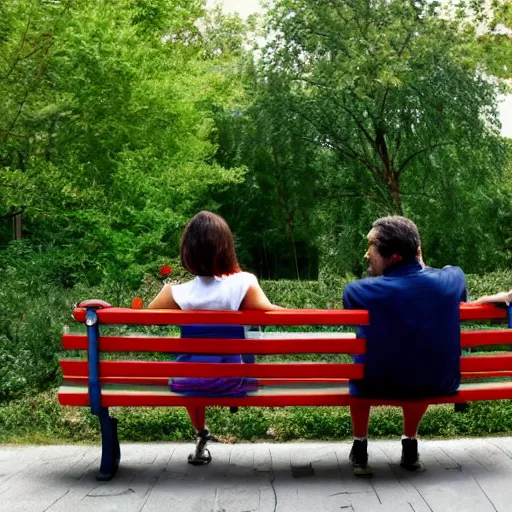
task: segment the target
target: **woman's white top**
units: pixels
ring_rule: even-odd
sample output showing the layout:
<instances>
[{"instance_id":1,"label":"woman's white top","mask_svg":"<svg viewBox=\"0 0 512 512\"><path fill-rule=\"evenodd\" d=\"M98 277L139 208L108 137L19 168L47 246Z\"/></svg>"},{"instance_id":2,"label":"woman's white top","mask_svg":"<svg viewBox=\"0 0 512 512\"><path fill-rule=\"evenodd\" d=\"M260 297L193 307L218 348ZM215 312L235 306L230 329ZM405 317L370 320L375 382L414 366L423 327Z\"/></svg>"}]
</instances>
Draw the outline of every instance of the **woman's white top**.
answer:
<instances>
[{"instance_id":1,"label":"woman's white top","mask_svg":"<svg viewBox=\"0 0 512 512\"><path fill-rule=\"evenodd\" d=\"M235 311L239 310L241 304L250 286L257 283L257 277L247 272L239 272L228 276L220 277L211 277L199 276L188 282L171 287L174 300L182 310L231 310Z\"/></svg>"}]
</instances>

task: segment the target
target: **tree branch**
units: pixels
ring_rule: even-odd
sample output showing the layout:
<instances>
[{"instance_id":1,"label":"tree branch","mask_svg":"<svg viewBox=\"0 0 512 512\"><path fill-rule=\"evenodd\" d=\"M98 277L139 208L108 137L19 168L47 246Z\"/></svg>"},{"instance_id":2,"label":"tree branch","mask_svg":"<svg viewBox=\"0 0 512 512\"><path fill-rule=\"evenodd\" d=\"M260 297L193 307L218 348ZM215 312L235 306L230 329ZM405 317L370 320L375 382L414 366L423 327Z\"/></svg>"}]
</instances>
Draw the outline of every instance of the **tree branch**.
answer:
<instances>
[{"instance_id":1,"label":"tree branch","mask_svg":"<svg viewBox=\"0 0 512 512\"><path fill-rule=\"evenodd\" d=\"M14 60L10 68L2 79L6 80L10 75L13 71L18 63L22 60L21 55L23 51L27 36L31 23L31 17L29 17L23 36L21 46L18 54Z\"/></svg>"},{"instance_id":2,"label":"tree branch","mask_svg":"<svg viewBox=\"0 0 512 512\"><path fill-rule=\"evenodd\" d=\"M7 220L23 213L25 209L24 205L20 210L4 216L0 216L0 220Z\"/></svg>"},{"instance_id":3,"label":"tree branch","mask_svg":"<svg viewBox=\"0 0 512 512\"><path fill-rule=\"evenodd\" d=\"M19 106L18 111L15 117L10 126L7 130L9 132L13 129L18 119L21 114L23 107L27 99L29 93L28 89L27 89L23 98Z\"/></svg>"},{"instance_id":4,"label":"tree branch","mask_svg":"<svg viewBox=\"0 0 512 512\"><path fill-rule=\"evenodd\" d=\"M451 142L445 142L447 143L443 143L435 144L426 148L424 148L415 152L405 159L406 160L402 163L397 171L397 175L400 175L403 171L406 166L410 163L410 161L420 154L443 146L453 145L455 143Z\"/></svg>"}]
</instances>

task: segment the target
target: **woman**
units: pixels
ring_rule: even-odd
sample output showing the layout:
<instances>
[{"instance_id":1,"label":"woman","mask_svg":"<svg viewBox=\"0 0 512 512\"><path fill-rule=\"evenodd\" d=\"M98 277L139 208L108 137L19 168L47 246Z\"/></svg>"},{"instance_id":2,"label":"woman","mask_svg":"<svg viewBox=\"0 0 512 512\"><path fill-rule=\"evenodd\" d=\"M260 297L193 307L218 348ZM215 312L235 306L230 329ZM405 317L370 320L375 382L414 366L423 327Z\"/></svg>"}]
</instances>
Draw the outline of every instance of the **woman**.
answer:
<instances>
[{"instance_id":1,"label":"woman","mask_svg":"<svg viewBox=\"0 0 512 512\"><path fill-rule=\"evenodd\" d=\"M477 304L496 303L506 303L508 306L512 301L512 290L506 292L501 292L494 295L482 296L473 302Z\"/></svg>"},{"instance_id":2,"label":"woman","mask_svg":"<svg viewBox=\"0 0 512 512\"><path fill-rule=\"evenodd\" d=\"M190 220L182 235L180 250L180 256L183 267L196 277L190 281L177 285L166 284L148 307L154 309L211 310L230 310L235 311L247 309L272 310L281 308L272 304L268 299L253 274L242 272L238 264L231 230L223 218L209 211L201 211ZM171 379L171 391L189 395L230 396L240 396L257 389L257 381L252 379L222 378L202 379ZM207 334L204 329L196 329L192 326L182 328L182 333L189 337L243 337L243 328L238 327L239 335L233 335L233 326L210 326ZM212 356L183 354L178 357L177 361L214 362L234 362L241 363L241 356ZM205 415L205 407L187 407L188 412L195 429L199 434L204 431Z\"/></svg>"}]
</instances>

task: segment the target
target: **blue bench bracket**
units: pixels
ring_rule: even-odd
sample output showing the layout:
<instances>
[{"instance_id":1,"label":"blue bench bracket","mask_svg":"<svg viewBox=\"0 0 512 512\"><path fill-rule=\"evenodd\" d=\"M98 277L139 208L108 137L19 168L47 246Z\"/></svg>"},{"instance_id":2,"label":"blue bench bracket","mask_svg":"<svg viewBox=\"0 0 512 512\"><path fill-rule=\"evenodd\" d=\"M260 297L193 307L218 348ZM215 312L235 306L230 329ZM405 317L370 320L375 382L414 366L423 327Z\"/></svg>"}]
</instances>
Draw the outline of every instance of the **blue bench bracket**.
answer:
<instances>
[{"instance_id":1,"label":"blue bench bracket","mask_svg":"<svg viewBox=\"0 0 512 512\"><path fill-rule=\"evenodd\" d=\"M120 461L120 448L117 429L118 423L117 419L109 416L108 408L101 407L99 417L100 422L102 443L102 454L100 468L99 472L96 475L96 479L100 481L106 481L112 479L118 469Z\"/></svg>"},{"instance_id":2,"label":"blue bench bracket","mask_svg":"<svg viewBox=\"0 0 512 512\"><path fill-rule=\"evenodd\" d=\"M89 401L92 413L99 417L101 431L102 447L102 453L100 469L95 478L100 481L110 480L116 473L118 469L120 461L120 448L117 429L118 421L115 417L110 417L108 408L101 406L101 388L99 372L99 326L96 308L87 308L86 315L86 322L88 334L88 361L89 379L88 383Z\"/></svg>"}]
</instances>

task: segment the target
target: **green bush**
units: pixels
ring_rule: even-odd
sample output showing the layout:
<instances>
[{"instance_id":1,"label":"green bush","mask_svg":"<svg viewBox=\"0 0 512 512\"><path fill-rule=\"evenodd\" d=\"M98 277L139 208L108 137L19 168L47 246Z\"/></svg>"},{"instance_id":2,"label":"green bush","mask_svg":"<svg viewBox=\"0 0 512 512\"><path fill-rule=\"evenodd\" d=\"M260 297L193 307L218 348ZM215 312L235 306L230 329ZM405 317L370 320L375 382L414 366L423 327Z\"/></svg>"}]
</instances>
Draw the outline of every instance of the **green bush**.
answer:
<instances>
[{"instance_id":1,"label":"green bush","mask_svg":"<svg viewBox=\"0 0 512 512\"><path fill-rule=\"evenodd\" d=\"M339 440L352 438L352 430L348 407L241 408L237 414L230 414L227 408L212 407L207 409L207 423L212 432L221 440L233 442L240 441L285 441L301 439ZM88 408L59 406L55 390L12 401L0 407L0 442L17 442L22 443L89 442L100 443L99 424ZM452 404L430 406L420 426L419 435L426 438L507 434L512 431L512 401L471 402L465 413L455 413ZM111 408L111 414L119 419L119 437L122 442L188 441L194 440L193 429L184 408L127 408ZM402 415L400 407L374 407L372 411L369 434L373 438L399 437L402 433Z\"/></svg>"},{"instance_id":2,"label":"green bush","mask_svg":"<svg viewBox=\"0 0 512 512\"><path fill-rule=\"evenodd\" d=\"M61 337L63 330L76 330L79 326L71 319L72 305L87 298L100 298L119 306L129 306L132 298L138 294L147 302L159 292L160 284L155 277L158 271L156 267L140 279L141 284L138 289L132 289L128 284L115 281L113 277L103 280L102 284L94 287L85 282L80 282L71 287L67 287L65 276L56 281L55 275L63 271L58 255L51 250L43 251L27 243L15 242L6 250L0 252L0 300L3 306L0 318L0 362L2 369L0 376L0 404L26 395L30 396L58 385L61 379L58 361L63 354L61 350ZM262 281L262 287L274 303L293 308L340 308L343 287L354 278L345 276L312 281ZM501 271L480 276L467 275L468 288L472 297L512 288L512 272ZM240 426L244 437L260 437L265 424L264 415L252 427ZM173 279L185 280L189 277L179 266L172 274ZM296 435L290 432L282 426L283 437Z\"/></svg>"}]
</instances>

